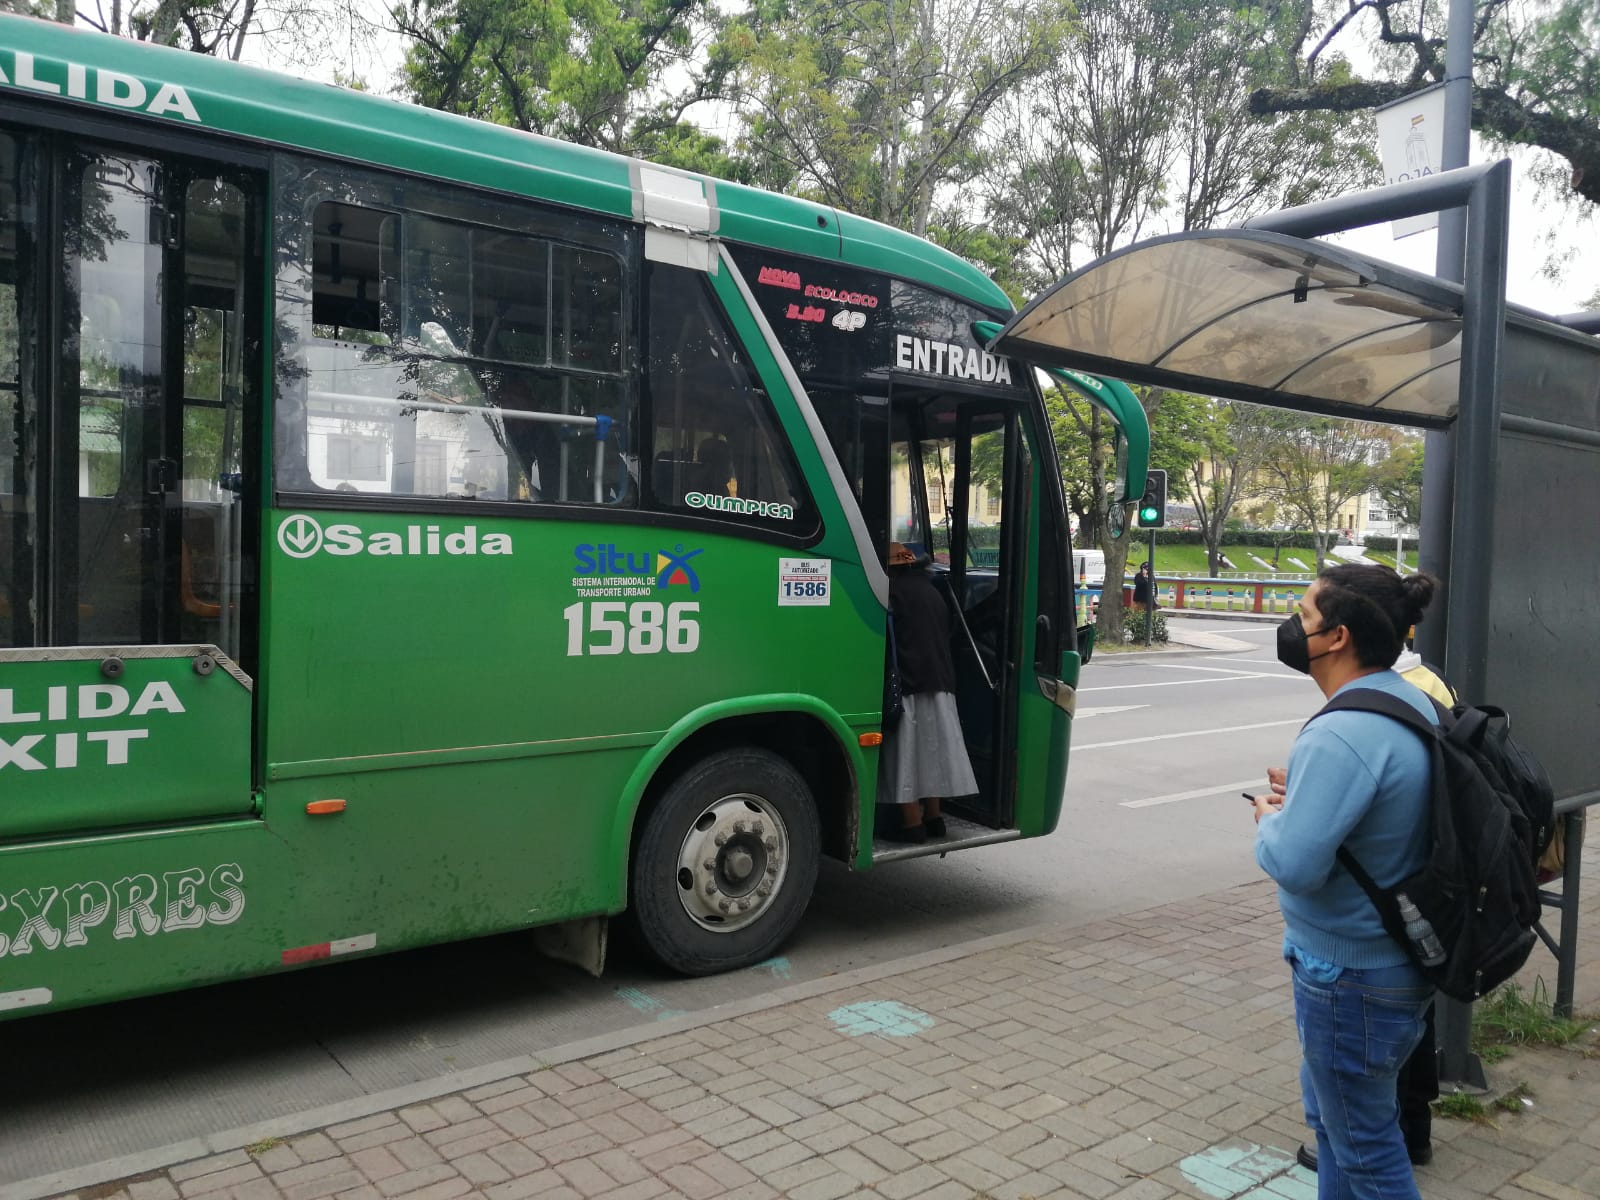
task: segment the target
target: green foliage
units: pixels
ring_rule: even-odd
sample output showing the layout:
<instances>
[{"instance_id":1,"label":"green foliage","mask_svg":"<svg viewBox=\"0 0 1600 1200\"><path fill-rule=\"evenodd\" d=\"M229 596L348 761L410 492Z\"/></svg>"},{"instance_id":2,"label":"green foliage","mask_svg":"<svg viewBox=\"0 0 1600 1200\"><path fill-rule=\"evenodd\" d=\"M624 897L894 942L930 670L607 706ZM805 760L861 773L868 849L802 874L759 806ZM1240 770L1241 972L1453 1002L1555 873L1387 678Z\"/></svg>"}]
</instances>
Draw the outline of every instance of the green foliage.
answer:
<instances>
[{"instance_id":1,"label":"green foliage","mask_svg":"<svg viewBox=\"0 0 1600 1200\"><path fill-rule=\"evenodd\" d=\"M787 175L794 188L842 208L922 235L931 227L936 190L968 184L989 166L982 139L985 119L994 106L1049 62L1059 41L1060 11L1018 0L872 0L843 6L832 0L754 0L723 31L717 50L730 65L731 94L744 124L741 147L755 160Z\"/></svg>"},{"instance_id":2,"label":"green foliage","mask_svg":"<svg viewBox=\"0 0 1600 1200\"><path fill-rule=\"evenodd\" d=\"M1478 1097L1467 1093L1448 1093L1432 1103L1436 1113L1443 1117L1487 1124L1489 1120L1486 1107Z\"/></svg>"},{"instance_id":3,"label":"green foliage","mask_svg":"<svg viewBox=\"0 0 1600 1200\"><path fill-rule=\"evenodd\" d=\"M624 7L598 0L405 0L390 11L397 29L411 40L405 59L404 86L412 99L429 106L575 142L626 153L641 145L726 167L709 140L680 125L683 112L696 101L717 94L730 63L716 54L696 58L676 91L665 92L669 71L692 57L695 45L717 21L707 0L637 0Z\"/></svg>"},{"instance_id":4,"label":"green foliage","mask_svg":"<svg viewBox=\"0 0 1600 1200\"><path fill-rule=\"evenodd\" d=\"M1124 615L1124 626L1127 642L1142 645L1148 639L1154 643L1166 644L1169 640L1166 615L1162 612L1131 611Z\"/></svg>"},{"instance_id":5,"label":"green foliage","mask_svg":"<svg viewBox=\"0 0 1600 1200\"><path fill-rule=\"evenodd\" d=\"M1566 1046L1586 1034L1590 1024L1588 1020L1556 1017L1543 977L1536 979L1531 994L1524 994L1515 982L1508 983L1475 1004L1473 1012L1473 1038L1482 1044L1521 1045L1537 1044Z\"/></svg>"},{"instance_id":6,"label":"green foliage","mask_svg":"<svg viewBox=\"0 0 1600 1200\"><path fill-rule=\"evenodd\" d=\"M1510 1090L1499 1097L1493 1102L1493 1108L1498 1111L1510 1113L1520 1113L1526 1108L1524 1101L1532 1098L1535 1094L1531 1086L1524 1081L1518 1081Z\"/></svg>"}]
</instances>

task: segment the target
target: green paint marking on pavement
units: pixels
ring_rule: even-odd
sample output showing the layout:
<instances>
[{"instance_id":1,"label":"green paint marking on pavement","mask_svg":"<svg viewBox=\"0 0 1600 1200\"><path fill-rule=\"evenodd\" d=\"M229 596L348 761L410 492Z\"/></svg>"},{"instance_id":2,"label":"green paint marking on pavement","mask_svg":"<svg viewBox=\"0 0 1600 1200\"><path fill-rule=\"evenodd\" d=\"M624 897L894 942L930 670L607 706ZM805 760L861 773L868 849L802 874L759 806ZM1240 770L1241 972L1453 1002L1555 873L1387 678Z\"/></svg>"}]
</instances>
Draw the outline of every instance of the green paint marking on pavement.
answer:
<instances>
[{"instance_id":1,"label":"green paint marking on pavement","mask_svg":"<svg viewBox=\"0 0 1600 1200\"><path fill-rule=\"evenodd\" d=\"M1213 1200L1269 1200L1288 1195L1300 1200L1305 1193L1269 1193L1261 1185L1295 1166L1293 1156L1277 1149L1246 1142L1231 1142L1214 1146L1182 1160L1178 1167L1188 1181Z\"/></svg>"},{"instance_id":2,"label":"green paint marking on pavement","mask_svg":"<svg viewBox=\"0 0 1600 1200\"><path fill-rule=\"evenodd\" d=\"M668 1007L661 1001L638 988L630 987L618 988L616 994L618 998L639 1013L652 1016L658 1020L665 1020L684 1015L683 1011Z\"/></svg>"},{"instance_id":3,"label":"green paint marking on pavement","mask_svg":"<svg viewBox=\"0 0 1600 1200\"><path fill-rule=\"evenodd\" d=\"M841 1032L853 1037L877 1034L889 1037L910 1037L925 1031L933 1026L934 1020L930 1015L896 1001L867 1001L838 1008L829 1014L829 1018Z\"/></svg>"}]
</instances>

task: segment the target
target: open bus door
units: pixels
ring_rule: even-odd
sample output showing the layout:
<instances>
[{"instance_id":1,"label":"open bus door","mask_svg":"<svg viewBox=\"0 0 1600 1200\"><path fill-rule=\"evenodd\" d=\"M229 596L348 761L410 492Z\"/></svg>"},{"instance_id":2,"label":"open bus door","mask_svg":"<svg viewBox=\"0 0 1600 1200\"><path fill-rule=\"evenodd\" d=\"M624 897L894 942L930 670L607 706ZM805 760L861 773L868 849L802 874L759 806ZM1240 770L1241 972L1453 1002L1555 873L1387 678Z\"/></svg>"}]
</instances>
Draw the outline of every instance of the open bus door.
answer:
<instances>
[{"instance_id":1,"label":"open bus door","mask_svg":"<svg viewBox=\"0 0 1600 1200\"><path fill-rule=\"evenodd\" d=\"M1018 688L1034 686L1031 663L1023 663L1036 589L1028 588L1029 545L1037 543L1038 507L1032 499L1034 452L1024 431L1024 409L1014 401L975 396L895 380L890 389L889 536L931 559L931 573L951 612L951 646L964 739L980 791L974 796L945 799L951 837L938 843L908 847L880 839L874 850L875 861L1018 837L1016 804L1019 772L1016 729ZM896 819L885 811L879 823Z\"/></svg>"},{"instance_id":2,"label":"open bus door","mask_svg":"<svg viewBox=\"0 0 1600 1200\"><path fill-rule=\"evenodd\" d=\"M251 795L253 524L245 512L259 454L255 418L261 350L261 175L47 132L0 127L0 189L11 193L0 209L18 216L0 247L0 279L22 335L0 354L16 363L15 384L0 396L0 419L17 451L0 476L0 568L5 574L0 611L0 844L249 814Z\"/></svg>"}]
</instances>

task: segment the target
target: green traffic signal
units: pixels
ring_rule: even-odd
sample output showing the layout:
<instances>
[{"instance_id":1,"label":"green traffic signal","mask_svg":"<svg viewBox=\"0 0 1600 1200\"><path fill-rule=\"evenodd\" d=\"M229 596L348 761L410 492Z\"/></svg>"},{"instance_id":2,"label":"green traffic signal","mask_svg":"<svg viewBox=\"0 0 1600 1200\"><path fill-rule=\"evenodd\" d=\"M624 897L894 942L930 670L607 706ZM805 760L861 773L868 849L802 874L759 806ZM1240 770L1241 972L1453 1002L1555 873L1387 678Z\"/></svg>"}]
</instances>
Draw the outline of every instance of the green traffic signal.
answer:
<instances>
[{"instance_id":1,"label":"green traffic signal","mask_svg":"<svg viewBox=\"0 0 1600 1200\"><path fill-rule=\"evenodd\" d=\"M1167 482L1167 472L1163 469L1153 469L1147 472L1145 492L1139 503L1137 524L1143 528L1155 528L1164 527L1165 521Z\"/></svg>"}]
</instances>

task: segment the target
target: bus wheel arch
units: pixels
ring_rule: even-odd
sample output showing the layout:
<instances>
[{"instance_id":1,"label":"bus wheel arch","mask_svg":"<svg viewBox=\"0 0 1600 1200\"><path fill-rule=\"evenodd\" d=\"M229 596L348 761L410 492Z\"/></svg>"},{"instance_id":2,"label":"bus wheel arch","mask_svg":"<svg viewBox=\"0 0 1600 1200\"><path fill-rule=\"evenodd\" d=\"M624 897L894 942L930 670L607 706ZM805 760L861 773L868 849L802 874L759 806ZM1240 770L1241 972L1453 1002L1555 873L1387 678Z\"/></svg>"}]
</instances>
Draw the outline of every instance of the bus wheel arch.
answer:
<instances>
[{"instance_id":1,"label":"bus wheel arch","mask_svg":"<svg viewBox=\"0 0 1600 1200\"><path fill-rule=\"evenodd\" d=\"M770 957L798 924L810 900L821 854L842 852L849 843L853 770L835 735L816 717L801 711L731 717L700 728L675 747L652 774L633 823L628 866L629 917L647 947L666 966L686 974L705 974L750 965Z\"/></svg>"}]
</instances>

